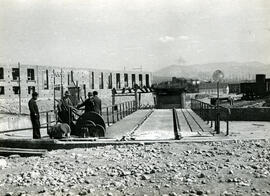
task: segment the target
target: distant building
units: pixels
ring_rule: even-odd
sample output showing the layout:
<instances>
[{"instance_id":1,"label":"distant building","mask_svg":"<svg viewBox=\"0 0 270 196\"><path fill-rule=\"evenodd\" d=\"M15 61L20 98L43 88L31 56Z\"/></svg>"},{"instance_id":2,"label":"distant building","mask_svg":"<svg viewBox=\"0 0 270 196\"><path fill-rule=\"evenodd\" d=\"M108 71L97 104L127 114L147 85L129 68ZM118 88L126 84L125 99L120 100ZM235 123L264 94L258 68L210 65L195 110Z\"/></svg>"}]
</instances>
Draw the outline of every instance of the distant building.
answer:
<instances>
[{"instance_id":1,"label":"distant building","mask_svg":"<svg viewBox=\"0 0 270 196\"><path fill-rule=\"evenodd\" d=\"M265 74L256 74L256 81L254 82L250 82L240 83L240 88L244 98L249 99L251 99L263 97L269 95L270 95L270 78L267 79Z\"/></svg>"},{"instance_id":2,"label":"distant building","mask_svg":"<svg viewBox=\"0 0 270 196\"><path fill-rule=\"evenodd\" d=\"M169 89L171 88L176 89L183 89L188 93L195 93L199 92L199 87L200 81L195 79L191 79L183 78L172 77L172 80L170 81L162 82L154 86L156 87L166 89L166 88Z\"/></svg>"},{"instance_id":3,"label":"distant building","mask_svg":"<svg viewBox=\"0 0 270 196\"><path fill-rule=\"evenodd\" d=\"M230 83L228 84L229 88L229 93L239 94L241 92L240 83Z\"/></svg>"},{"instance_id":4,"label":"distant building","mask_svg":"<svg viewBox=\"0 0 270 196\"><path fill-rule=\"evenodd\" d=\"M207 94L212 95L216 95L217 93L217 83L214 83L209 82L205 83L200 83L199 88L199 93ZM219 94L229 94L229 85L226 83L220 83L219 86Z\"/></svg>"}]
</instances>

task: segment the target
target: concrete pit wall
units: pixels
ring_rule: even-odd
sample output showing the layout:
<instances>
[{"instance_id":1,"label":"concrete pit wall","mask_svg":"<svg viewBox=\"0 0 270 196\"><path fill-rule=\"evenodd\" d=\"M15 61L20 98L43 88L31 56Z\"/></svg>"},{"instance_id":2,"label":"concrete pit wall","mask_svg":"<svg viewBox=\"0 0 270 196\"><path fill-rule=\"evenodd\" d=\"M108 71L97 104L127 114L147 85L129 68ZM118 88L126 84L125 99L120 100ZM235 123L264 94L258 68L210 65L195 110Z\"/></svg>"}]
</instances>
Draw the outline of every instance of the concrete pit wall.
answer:
<instances>
[{"instance_id":1,"label":"concrete pit wall","mask_svg":"<svg viewBox=\"0 0 270 196\"><path fill-rule=\"evenodd\" d=\"M0 114L0 132L2 131L18 129L31 128L32 126L29 115L23 115L5 114ZM45 114L41 114L40 116L40 120L41 126L47 126L45 125L46 121L46 116ZM55 116L51 113L49 115L49 119L51 119L51 122L55 120Z\"/></svg>"}]
</instances>

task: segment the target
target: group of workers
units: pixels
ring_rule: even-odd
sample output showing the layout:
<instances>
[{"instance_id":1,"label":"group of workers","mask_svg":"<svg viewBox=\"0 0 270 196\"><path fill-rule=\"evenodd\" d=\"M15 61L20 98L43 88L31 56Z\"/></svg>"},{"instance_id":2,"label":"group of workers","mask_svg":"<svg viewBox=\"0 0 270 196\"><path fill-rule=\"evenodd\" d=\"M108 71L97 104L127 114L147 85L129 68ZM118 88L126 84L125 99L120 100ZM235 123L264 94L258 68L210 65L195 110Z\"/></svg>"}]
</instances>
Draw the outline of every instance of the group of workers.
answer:
<instances>
[{"instance_id":1,"label":"group of workers","mask_svg":"<svg viewBox=\"0 0 270 196\"><path fill-rule=\"evenodd\" d=\"M72 111L78 109L82 108L84 106L85 108L85 112L97 112L95 113L101 114L101 100L98 96L98 92L97 91L89 92L88 94L88 98L80 104L75 107L74 107L72 102L70 99L70 95L71 95L69 91L66 91L63 97L59 102L58 107L57 105L58 113L58 122L62 123L66 123L69 125L71 129L75 126L72 121ZM38 93L33 91L32 96L32 97L28 103L29 108L30 112L30 118L32 123L33 131L33 139L39 139L41 138L40 129L40 119L39 110L36 101L38 97Z\"/></svg>"}]
</instances>

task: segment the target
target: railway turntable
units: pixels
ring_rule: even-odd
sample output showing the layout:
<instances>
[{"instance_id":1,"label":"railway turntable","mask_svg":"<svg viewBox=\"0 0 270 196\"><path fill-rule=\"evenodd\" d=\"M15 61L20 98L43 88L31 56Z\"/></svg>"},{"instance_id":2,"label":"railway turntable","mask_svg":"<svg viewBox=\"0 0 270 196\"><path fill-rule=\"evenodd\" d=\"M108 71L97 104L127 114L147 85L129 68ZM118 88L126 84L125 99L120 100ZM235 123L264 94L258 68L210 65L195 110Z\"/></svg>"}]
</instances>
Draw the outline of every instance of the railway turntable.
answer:
<instances>
[{"instance_id":1,"label":"railway turntable","mask_svg":"<svg viewBox=\"0 0 270 196\"><path fill-rule=\"evenodd\" d=\"M209 126L195 113L190 109L152 109L150 110L140 110L129 116L125 118L108 128L106 132L105 137L110 138L121 140L136 140L140 141L155 140L171 140L180 139L188 137L210 137L214 136L214 130Z\"/></svg>"},{"instance_id":2,"label":"railway turntable","mask_svg":"<svg viewBox=\"0 0 270 196\"><path fill-rule=\"evenodd\" d=\"M185 88L171 88L167 91L162 88L154 88L154 97L156 100L155 109L151 108L141 108L137 101L137 94L139 90L135 91L131 96L135 96L135 100L130 103L123 103L106 107L103 116L93 112L89 112L82 114L77 114L76 120L70 119L75 126L71 126L71 137L56 137L52 135L43 137L42 139L35 140L25 137L10 137L4 134L4 132L0 132L0 147L11 148L22 148L45 149L51 150L56 149L84 148L97 146L112 145L118 145L137 144L141 142L145 143L166 142L174 142L198 138L210 138L223 136L222 134L216 135L211 127L205 123L202 116L197 115L199 111L195 108L189 109L185 108ZM49 124L47 120L46 126L48 130L56 125ZM121 96L130 96L128 93ZM216 112L214 107L211 112ZM169 96L169 100L164 99ZM191 105L196 107L196 104Z\"/></svg>"},{"instance_id":3,"label":"railway turntable","mask_svg":"<svg viewBox=\"0 0 270 196\"><path fill-rule=\"evenodd\" d=\"M48 137L36 140L23 138L3 137L0 134L0 147L11 148L38 149L45 149L49 150L58 149L85 148L108 145L127 145L143 143L147 144L159 142L164 143L168 142L187 141L194 139L209 139L222 136L223 135L214 135L214 131L196 114L190 109L145 109L141 110L138 110L119 121L106 128L105 133L103 127L100 132L104 133L104 137L74 137L59 139L49 139ZM85 127L90 127L94 126L90 119L94 119L89 115L77 121L78 127L82 129ZM95 121L97 126L99 121Z\"/></svg>"}]
</instances>

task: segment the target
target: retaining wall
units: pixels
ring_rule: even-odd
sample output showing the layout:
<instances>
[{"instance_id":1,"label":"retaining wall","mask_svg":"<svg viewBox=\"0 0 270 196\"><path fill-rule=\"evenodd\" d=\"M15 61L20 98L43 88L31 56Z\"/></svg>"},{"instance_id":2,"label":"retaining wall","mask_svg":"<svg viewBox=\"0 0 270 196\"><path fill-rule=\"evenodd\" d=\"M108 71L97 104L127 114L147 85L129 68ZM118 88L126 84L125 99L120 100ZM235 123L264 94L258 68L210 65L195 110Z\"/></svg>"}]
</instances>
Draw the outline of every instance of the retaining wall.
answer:
<instances>
[{"instance_id":1,"label":"retaining wall","mask_svg":"<svg viewBox=\"0 0 270 196\"><path fill-rule=\"evenodd\" d=\"M270 107L262 107L260 108L231 108L230 110L231 114L229 116L229 120L232 121L270 121ZM216 110L204 109L204 113L203 111L200 116L205 120L214 120L216 115ZM221 112L221 116L220 117L222 121L227 119L226 114L225 112ZM200 113L198 109L195 109L196 113Z\"/></svg>"},{"instance_id":2,"label":"retaining wall","mask_svg":"<svg viewBox=\"0 0 270 196\"><path fill-rule=\"evenodd\" d=\"M230 120L239 121L270 121L270 108L268 107L264 107L260 108L232 108L231 111Z\"/></svg>"},{"instance_id":3,"label":"retaining wall","mask_svg":"<svg viewBox=\"0 0 270 196\"><path fill-rule=\"evenodd\" d=\"M230 110L229 121L270 121L270 107L263 107L259 108L231 108ZM216 110L214 109L205 109L200 111L199 109L193 109L202 119L207 120L215 120L216 116ZM221 109L220 115L220 119L224 122L227 118L227 113L222 110Z\"/></svg>"}]
</instances>

